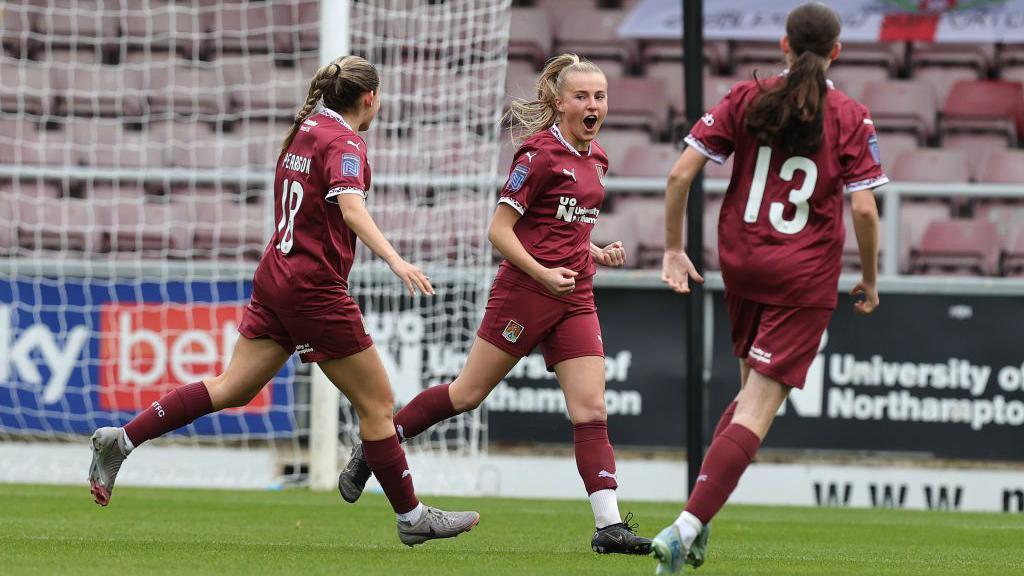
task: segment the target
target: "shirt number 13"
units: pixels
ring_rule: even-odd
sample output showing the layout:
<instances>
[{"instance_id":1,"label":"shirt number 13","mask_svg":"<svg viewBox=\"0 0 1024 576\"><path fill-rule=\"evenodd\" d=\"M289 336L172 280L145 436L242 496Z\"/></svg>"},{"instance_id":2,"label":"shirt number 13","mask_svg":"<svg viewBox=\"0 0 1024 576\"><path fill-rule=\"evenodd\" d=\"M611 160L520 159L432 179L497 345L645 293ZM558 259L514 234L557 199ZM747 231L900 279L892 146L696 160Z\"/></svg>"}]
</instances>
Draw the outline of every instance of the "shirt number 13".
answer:
<instances>
[{"instance_id":1,"label":"shirt number 13","mask_svg":"<svg viewBox=\"0 0 1024 576\"><path fill-rule=\"evenodd\" d=\"M771 202L769 209L769 219L771 226L781 233L789 235L795 235L804 229L808 221L809 211L808 201L812 194L817 180L818 170L813 161L806 157L794 156L786 160L780 168L780 178L787 182L792 181L796 171L803 171L805 175L802 187L790 191L788 199L797 209L791 221L783 217L785 206L783 202ZM744 221L748 223L756 223L761 207L769 173L772 149L767 146L760 146L754 174L744 215Z\"/></svg>"}]
</instances>

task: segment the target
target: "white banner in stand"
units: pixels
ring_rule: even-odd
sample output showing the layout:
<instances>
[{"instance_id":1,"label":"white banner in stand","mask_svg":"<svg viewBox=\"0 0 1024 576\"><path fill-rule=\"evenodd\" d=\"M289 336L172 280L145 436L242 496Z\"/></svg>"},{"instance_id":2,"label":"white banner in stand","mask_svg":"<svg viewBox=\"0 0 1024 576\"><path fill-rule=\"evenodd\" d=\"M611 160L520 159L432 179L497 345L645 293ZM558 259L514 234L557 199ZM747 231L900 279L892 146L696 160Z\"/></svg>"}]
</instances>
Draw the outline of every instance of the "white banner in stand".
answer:
<instances>
[{"instance_id":1,"label":"white banner in stand","mask_svg":"<svg viewBox=\"0 0 1024 576\"><path fill-rule=\"evenodd\" d=\"M841 39L846 42L913 41L948 43L1024 42L1024 0L851 0L827 3L840 15L842 23ZM704 3L704 35L707 40L775 41L784 34L786 16L794 8L803 4L807 0L717 0ZM681 3L676 0L644 0L634 7L619 29L619 36L624 39L673 40L681 37L683 13Z\"/></svg>"}]
</instances>

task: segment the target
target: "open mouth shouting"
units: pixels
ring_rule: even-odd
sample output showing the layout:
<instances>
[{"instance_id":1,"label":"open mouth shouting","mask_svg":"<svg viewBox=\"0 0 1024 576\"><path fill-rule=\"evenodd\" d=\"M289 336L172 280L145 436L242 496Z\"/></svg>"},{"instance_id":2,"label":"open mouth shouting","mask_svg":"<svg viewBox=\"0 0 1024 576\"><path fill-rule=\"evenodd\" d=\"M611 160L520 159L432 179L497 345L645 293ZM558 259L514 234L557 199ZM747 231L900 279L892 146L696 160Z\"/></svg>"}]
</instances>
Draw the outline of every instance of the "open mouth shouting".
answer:
<instances>
[{"instance_id":1,"label":"open mouth shouting","mask_svg":"<svg viewBox=\"0 0 1024 576\"><path fill-rule=\"evenodd\" d=\"M597 115L590 114L584 117L583 120L584 127L587 132L592 132L596 127L598 120Z\"/></svg>"}]
</instances>

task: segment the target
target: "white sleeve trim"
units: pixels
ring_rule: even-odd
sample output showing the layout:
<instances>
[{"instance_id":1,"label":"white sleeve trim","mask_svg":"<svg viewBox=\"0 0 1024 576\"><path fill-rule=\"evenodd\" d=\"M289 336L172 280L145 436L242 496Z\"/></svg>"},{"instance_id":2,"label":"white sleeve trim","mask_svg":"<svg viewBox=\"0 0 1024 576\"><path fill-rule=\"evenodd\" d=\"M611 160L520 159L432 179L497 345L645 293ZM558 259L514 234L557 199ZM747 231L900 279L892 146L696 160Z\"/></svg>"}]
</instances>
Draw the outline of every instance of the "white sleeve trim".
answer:
<instances>
[{"instance_id":1,"label":"white sleeve trim","mask_svg":"<svg viewBox=\"0 0 1024 576\"><path fill-rule=\"evenodd\" d=\"M498 204L505 204L509 206L518 212L521 216L525 214L525 209L519 202L512 198L508 197L502 197L498 199Z\"/></svg>"},{"instance_id":2,"label":"white sleeve trim","mask_svg":"<svg viewBox=\"0 0 1024 576\"><path fill-rule=\"evenodd\" d=\"M337 203L336 197L343 194L351 194L359 196L365 200L367 197L366 191L353 187L335 187L330 190L325 197L325 199L334 203Z\"/></svg>"},{"instance_id":3,"label":"white sleeve trim","mask_svg":"<svg viewBox=\"0 0 1024 576\"><path fill-rule=\"evenodd\" d=\"M882 175L871 178L851 183L846 184L845 189L846 194L862 190L875 188L881 186L890 182L889 178L884 174L880 174Z\"/></svg>"},{"instance_id":4,"label":"white sleeve trim","mask_svg":"<svg viewBox=\"0 0 1024 576\"><path fill-rule=\"evenodd\" d=\"M694 148L706 157L720 165L724 165L729 155L723 155L712 152L706 145L691 134L689 134L684 138L684 142L688 145Z\"/></svg>"}]
</instances>

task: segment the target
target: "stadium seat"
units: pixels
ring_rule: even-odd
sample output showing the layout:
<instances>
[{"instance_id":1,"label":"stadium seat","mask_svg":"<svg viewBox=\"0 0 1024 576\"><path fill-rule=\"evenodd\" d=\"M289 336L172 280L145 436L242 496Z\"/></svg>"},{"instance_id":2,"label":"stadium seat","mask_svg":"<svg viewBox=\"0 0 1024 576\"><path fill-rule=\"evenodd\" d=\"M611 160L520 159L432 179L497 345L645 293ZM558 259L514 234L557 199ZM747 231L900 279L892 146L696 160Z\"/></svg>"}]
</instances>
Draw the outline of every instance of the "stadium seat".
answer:
<instances>
[{"instance_id":1,"label":"stadium seat","mask_svg":"<svg viewBox=\"0 0 1024 576\"><path fill-rule=\"evenodd\" d=\"M606 152L609 158L609 174L617 175L624 166L629 148L635 145L646 145L650 143L649 135L645 131L633 130L619 130L607 128L603 128L600 132L597 139L600 145Z\"/></svg>"},{"instance_id":2,"label":"stadium seat","mask_svg":"<svg viewBox=\"0 0 1024 576\"><path fill-rule=\"evenodd\" d=\"M635 177L651 177L666 180L672 168L682 153L672 144L650 143L631 146L627 151L622 166L614 173L618 176Z\"/></svg>"},{"instance_id":3,"label":"stadium seat","mask_svg":"<svg viewBox=\"0 0 1024 576\"><path fill-rule=\"evenodd\" d=\"M903 66L906 54L905 44L897 42L889 43L871 43L843 42L841 55L838 61L839 65L856 65L861 66L865 65L884 68L888 71L891 76L895 75Z\"/></svg>"},{"instance_id":4,"label":"stadium seat","mask_svg":"<svg viewBox=\"0 0 1024 576\"><path fill-rule=\"evenodd\" d=\"M222 134L208 140L198 140L190 142L183 146L179 145L172 146L170 160L171 166L182 168L210 170L235 170L250 166L247 143L228 134Z\"/></svg>"},{"instance_id":5,"label":"stadium seat","mask_svg":"<svg viewBox=\"0 0 1024 576\"><path fill-rule=\"evenodd\" d=\"M54 74L53 83L59 95L57 108L60 114L75 116L117 116L128 122L139 121L144 109L143 94L143 71L121 66L104 66L94 67L80 67L61 74Z\"/></svg>"},{"instance_id":6,"label":"stadium seat","mask_svg":"<svg viewBox=\"0 0 1024 576\"><path fill-rule=\"evenodd\" d=\"M705 195L704 215L703 222L704 257L706 269L716 270L720 270L720 265L718 249L718 223L721 210L724 199L723 195Z\"/></svg>"},{"instance_id":7,"label":"stadium seat","mask_svg":"<svg viewBox=\"0 0 1024 576\"><path fill-rule=\"evenodd\" d=\"M108 167L132 169L155 169L165 166L165 158L159 143L151 141L141 132L125 129L118 120L99 119L89 120L72 119L68 126L78 163L93 167Z\"/></svg>"},{"instance_id":8,"label":"stadium seat","mask_svg":"<svg viewBox=\"0 0 1024 576\"><path fill-rule=\"evenodd\" d=\"M189 255L195 230L195 218L179 204L160 201L151 201L141 198L133 202L124 199L117 204L110 214L107 245L111 252L141 252L145 257L182 258Z\"/></svg>"},{"instance_id":9,"label":"stadium seat","mask_svg":"<svg viewBox=\"0 0 1024 576\"><path fill-rule=\"evenodd\" d=\"M941 273L995 275L998 271L1001 240L994 224L988 221L979 219L965 220L952 219L932 222L927 228L920 244L911 252L911 272L916 273Z\"/></svg>"},{"instance_id":10,"label":"stadium seat","mask_svg":"<svg viewBox=\"0 0 1024 576\"><path fill-rule=\"evenodd\" d=\"M41 43L33 38L32 30L38 27L35 22L40 12L31 4L26 2L4 4L3 24L0 28L0 45L16 58L30 58Z\"/></svg>"},{"instance_id":11,"label":"stadium seat","mask_svg":"<svg viewBox=\"0 0 1024 576\"><path fill-rule=\"evenodd\" d=\"M201 115L212 119L217 116L222 115L228 110L228 95L223 77L210 65L206 64L202 67L193 67L168 60L154 61L148 71L148 77L144 88L147 96L151 113L157 115L175 114L180 115Z\"/></svg>"},{"instance_id":12,"label":"stadium seat","mask_svg":"<svg viewBox=\"0 0 1024 576\"><path fill-rule=\"evenodd\" d=\"M225 53L262 53L271 51L274 44L275 16L272 4L268 2L247 2L243 4L232 3L214 4L213 9L201 11L199 17L200 28L205 32L216 32L207 37L204 53L216 58Z\"/></svg>"},{"instance_id":13,"label":"stadium seat","mask_svg":"<svg viewBox=\"0 0 1024 576\"><path fill-rule=\"evenodd\" d=\"M131 182L88 182L84 188L84 197L91 202L110 210L122 203L137 204L144 201L146 193L143 187Z\"/></svg>"},{"instance_id":14,"label":"stadium seat","mask_svg":"<svg viewBox=\"0 0 1024 576\"><path fill-rule=\"evenodd\" d=\"M509 175L511 168L511 163L514 157L517 147L512 143L508 134L503 132L500 137L500 148L497 165L497 174L502 177L503 181Z\"/></svg>"},{"instance_id":15,"label":"stadium seat","mask_svg":"<svg viewBox=\"0 0 1024 576\"><path fill-rule=\"evenodd\" d=\"M704 177L710 179L722 179L727 180L731 179L734 155L730 155L724 164L720 165L714 161L708 160L705 165L704 170Z\"/></svg>"},{"instance_id":16,"label":"stadium seat","mask_svg":"<svg viewBox=\"0 0 1024 576\"><path fill-rule=\"evenodd\" d=\"M77 164L77 158L73 151L67 133L61 130L47 131L34 123L21 120L12 120L0 119L0 164L29 165L48 165Z\"/></svg>"},{"instance_id":17,"label":"stadium seat","mask_svg":"<svg viewBox=\"0 0 1024 576\"><path fill-rule=\"evenodd\" d=\"M677 62L659 62L646 65L646 77L661 80L665 88L667 97L667 104L674 115L681 115L685 109L684 72L681 64Z\"/></svg>"},{"instance_id":18,"label":"stadium seat","mask_svg":"<svg viewBox=\"0 0 1024 576\"><path fill-rule=\"evenodd\" d=\"M297 110L306 100L311 78L298 68L283 68L275 66L271 58L262 56L257 58L248 58L240 62L233 59L219 61L219 73L227 84L232 111L240 117L247 118L293 118Z\"/></svg>"},{"instance_id":19,"label":"stadium seat","mask_svg":"<svg viewBox=\"0 0 1024 576\"><path fill-rule=\"evenodd\" d=\"M615 211L631 222L633 227L637 253L636 260L638 266L642 268L650 268L660 265L664 247L664 200L662 195L648 194L646 195L626 195L616 199Z\"/></svg>"},{"instance_id":20,"label":"stadium seat","mask_svg":"<svg viewBox=\"0 0 1024 576\"><path fill-rule=\"evenodd\" d=\"M848 201L844 207L844 225L845 233L843 251L841 258L843 270L848 271L857 272L861 271L861 266L859 246L853 222L852 209ZM880 223L878 228L879 264L881 265L883 251L886 244L883 234L885 229L884 224Z\"/></svg>"},{"instance_id":21,"label":"stadium seat","mask_svg":"<svg viewBox=\"0 0 1024 576\"><path fill-rule=\"evenodd\" d=\"M912 248L919 246L927 228L932 222L949 219L951 215L950 203L939 200L905 200L901 203L900 226L900 243L899 264L900 270L905 272L909 270L910 258Z\"/></svg>"},{"instance_id":22,"label":"stadium seat","mask_svg":"<svg viewBox=\"0 0 1024 576\"><path fill-rule=\"evenodd\" d=\"M966 153L961 150L933 149L916 149L904 152L897 158L895 162L886 167L887 174L893 181L902 182L966 183L969 179L969 167Z\"/></svg>"},{"instance_id":23,"label":"stadium seat","mask_svg":"<svg viewBox=\"0 0 1024 576\"><path fill-rule=\"evenodd\" d=\"M957 132L944 136L942 143L945 149L964 151L967 155L971 180L977 180L981 171L983 163L986 157L993 153L1007 150L1008 143L1005 135L990 133L961 133Z\"/></svg>"},{"instance_id":24,"label":"stadium seat","mask_svg":"<svg viewBox=\"0 0 1024 576\"><path fill-rule=\"evenodd\" d=\"M320 4L319 0L278 0L273 3L275 29L274 34L275 51L284 54L298 50L303 51L315 51L320 47L319 28Z\"/></svg>"},{"instance_id":25,"label":"stadium seat","mask_svg":"<svg viewBox=\"0 0 1024 576\"><path fill-rule=\"evenodd\" d=\"M10 58L5 55L0 55L0 76L3 80L0 84L0 109L6 112L16 112L38 116L49 114L52 110L54 90L49 67L41 63Z\"/></svg>"},{"instance_id":26,"label":"stadium seat","mask_svg":"<svg viewBox=\"0 0 1024 576\"><path fill-rule=\"evenodd\" d=\"M682 44L679 40L645 40L641 49L641 61L649 72L651 64L673 64L681 70L683 66L684 52ZM725 41L705 40L703 53L706 73L720 73L726 66L728 61L729 43Z\"/></svg>"},{"instance_id":27,"label":"stadium seat","mask_svg":"<svg viewBox=\"0 0 1024 576\"><path fill-rule=\"evenodd\" d=\"M108 221L109 210L85 200L77 199L60 199L45 197L30 197L20 193L14 200L14 217L17 224L17 242L21 247L31 251L50 250L65 252L97 253L103 249L103 231Z\"/></svg>"},{"instance_id":28,"label":"stadium seat","mask_svg":"<svg viewBox=\"0 0 1024 576\"><path fill-rule=\"evenodd\" d=\"M592 9L571 12L572 17L563 17L553 18L555 30L556 53L570 52L578 53L602 67L609 78L623 75L624 70L628 69L634 59L635 53L633 44L618 38L618 29L625 16L625 12L620 10L598 10ZM569 12L563 8L559 11L563 13Z\"/></svg>"},{"instance_id":29,"label":"stadium seat","mask_svg":"<svg viewBox=\"0 0 1024 576\"><path fill-rule=\"evenodd\" d=\"M101 0L47 0L38 18L33 21L36 33L47 37L49 46L108 53L113 51L119 35L118 15L121 11L120 2L105 2Z\"/></svg>"},{"instance_id":30,"label":"stadium seat","mask_svg":"<svg viewBox=\"0 0 1024 576\"><path fill-rule=\"evenodd\" d=\"M132 9L120 11L118 19L120 31L119 46L120 58L122 62L133 53L140 53L148 59L152 53L166 52L180 55L188 61L200 54L204 35L194 8L186 5L150 0L144 9Z\"/></svg>"},{"instance_id":31,"label":"stadium seat","mask_svg":"<svg viewBox=\"0 0 1024 576\"><path fill-rule=\"evenodd\" d=\"M11 193L3 188L0 188L0 255L7 256L11 255L16 251L17 243L17 221L14 209L14 199Z\"/></svg>"},{"instance_id":32,"label":"stadium seat","mask_svg":"<svg viewBox=\"0 0 1024 576\"><path fill-rule=\"evenodd\" d=\"M236 125L233 137L242 142L248 142L250 165L270 169L274 166L280 154L280 147L284 138L291 126L291 122L279 122L273 123L258 121L253 122L243 121Z\"/></svg>"},{"instance_id":33,"label":"stadium seat","mask_svg":"<svg viewBox=\"0 0 1024 576\"><path fill-rule=\"evenodd\" d=\"M982 80L980 81L960 81L954 85L943 107L942 132L959 131L986 131L1006 134L1012 143L1016 143L1018 134L1024 133L1024 85L1016 82Z\"/></svg>"},{"instance_id":34,"label":"stadium seat","mask_svg":"<svg viewBox=\"0 0 1024 576\"><path fill-rule=\"evenodd\" d=\"M761 80L780 75L786 66L780 59L772 62L749 62L736 65L733 75L736 81L751 80L755 78L755 72L757 78Z\"/></svg>"},{"instance_id":35,"label":"stadium seat","mask_svg":"<svg viewBox=\"0 0 1024 576\"><path fill-rule=\"evenodd\" d=\"M835 87L856 100L862 100L865 96L865 90L869 84L888 81L889 75L889 69L882 66L846 65L838 64L829 68L827 74L828 78L832 80Z\"/></svg>"},{"instance_id":36,"label":"stadium seat","mask_svg":"<svg viewBox=\"0 0 1024 576\"><path fill-rule=\"evenodd\" d=\"M915 42L912 47L910 65L916 71L925 68L937 66L952 66L976 69L983 78L993 66L996 58L995 44L991 42L987 43L935 43Z\"/></svg>"},{"instance_id":37,"label":"stadium seat","mask_svg":"<svg viewBox=\"0 0 1024 576\"><path fill-rule=\"evenodd\" d=\"M196 221L193 249L201 256L216 258L233 258L241 256L253 260L258 259L262 253L269 236L273 214L263 204L242 204L217 198L204 198L196 196L191 196L176 202Z\"/></svg>"},{"instance_id":38,"label":"stadium seat","mask_svg":"<svg viewBox=\"0 0 1024 576\"><path fill-rule=\"evenodd\" d=\"M917 136L913 134L902 132L897 132L879 131L877 135L878 136L882 167L887 171L903 152L910 150L915 150L919 147L920 143Z\"/></svg>"},{"instance_id":39,"label":"stadium seat","mask_svg":"<svg viewBox=\"0 0 1024 576\"><path fill-rule=\"evenodd\" d=\"M974 217L994 223L997 231L1004 240L1012 242L1020 230L1024 229L1024 205L1021 201L989 200L983 200L978 202L974 212Z\"/></svg>"},{"instance_id":40,"label":"stadium seat","mask_svg":"<svg viewBox=\"0 0 1024 576\"><path fill-rule=\"evenodd\" d=\"M868 82L859 100L869 109L877 130L908 130L917 133L921 141L928 141L936 132L936 103L934 90L932 86L924 82L912 80L885 80Z\"/></svg>"},{"instance_id":41,"label":"stadium seat","mask_svg":"<svg viewBox=\"0 0 1024 576\"><path fill-rule=\"evenodd\" d=\"M977 180L982 183L1017 184L1024 184L1024 151L1002 149L990 151L982 161Z\"/></svg>"},{"instance_id":42,"label":"stadium seat","mask_svg":"<svg viewBox=\"0 0 1024 576\"><path fill-rule=\"evenodd\" d=\"M953 86L960 81L975 81L979 79L978 72L972 68L956 67L926 67L914 71L912 78L931 84L935 89L937 100L940 104L945 102Z\"/></svg>"},{"instance_id":43,"label":"stadium seat","mask_svg":"<svg viewBox=\"0 0 1024 576\"><path fill-rule=\"evenodd\" d=\"M668 116L669 104L664 82L660 79L628 77L618 78L608 78L609 113L604 122L605 127L640 128L650 131L653 135L661 134L665 129Z\"/></svg>"},{"instance_id":44,"label":"stadium seat","mask_svg":"<svg viewBox=\"0 0 1024 576\"><path fill-rule=\"evenodd\" d=\"M552 52L553 38L552 24L547 12L538 8L512 8L509 43L509 61L524 60L530 64L533 70L539 70Z\"/></svg>"},{"instance_id":45,"label":"stadium seat","mask_svg":"<svg viewBox=\"0 0 1024 576\"><path fill-rule=\"evenodd\" d=\"M1024 226L1016 231L1015 235L1011 242L1006 245L1003 255L1002 254L1001 268L1004 274L1008 276L1019 277L1024 277Z\"/></svg>"},{"instance_id":46,"label":"stadium seat","mask_svg":"<svg viewBox=\"0 0 1024 576\"><path fill-rule=\"evenodd\" d=\"M505 107L507 108L512 97L530 100L536 98L536 87L539 74L534 68L533 63L521 60L510 60L508 63L508 68L506 72L506 89L505 87L506 100Z\"/></svg>"}]
</instances>

